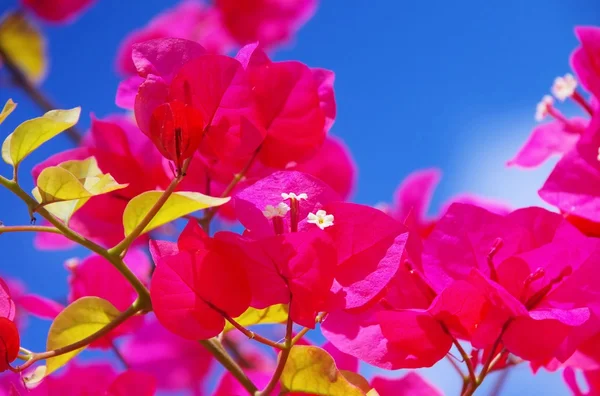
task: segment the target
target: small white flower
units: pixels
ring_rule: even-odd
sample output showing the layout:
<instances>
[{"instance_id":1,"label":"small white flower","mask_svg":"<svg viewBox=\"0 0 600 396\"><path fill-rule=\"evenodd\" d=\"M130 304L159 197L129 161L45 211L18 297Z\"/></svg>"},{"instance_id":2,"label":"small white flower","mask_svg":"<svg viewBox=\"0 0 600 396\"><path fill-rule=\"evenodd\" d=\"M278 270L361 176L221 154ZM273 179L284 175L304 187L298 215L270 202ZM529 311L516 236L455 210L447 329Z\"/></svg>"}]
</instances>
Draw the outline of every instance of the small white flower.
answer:
<instances>
[{"instance_id":1,"label":"small white flower","mask_svg":"<svg viewBox=\"0 0 600 396\"><path fill-rule=\"evenodd\" d=\"M80 262L79 258L74 258L76 257L68 259L67 259L64 264L67 270L74 270L80 263Z\"/></svg>"},{"instance_id":2,"label":"small white flower","mask_svg":"<svg viewBox=\"0 0 600 396\"><path fill-rule=\"evenodd\" d=\"M546 115L548 115L549 111L549 108L553 105L554 101L552 97L549 95L545 95L539 103L537 104L536 109L535 117L536 121L540 121L544 119Z\"/></svg>"},{"instance_id":3,"label":"small white flower","mask_svg":"<svg viewBox=\"0 0 600 396\"><path fill-rule=\"evenodd\" d=\"M573 95L577 86L577 82L572 74L567 73L562 77L557 77L555 80L551 90L552 93L558 100L563 101Z\"/></svg>"},{"instance_id":4,"label":"small white flower","mask_svg":"<svg viewBox=\"0 0 600 396\"><path fill-rule=\"evenodd\" d=\"M294 193L292 192L288 194L284 193L281 194L281 195L284 200L290 199L294 199L298 201L302 200L302 199L306 200L308 197L306 193L301 193L297 195Z\"/></svg>"},{"instance_id":5,"label":"small white flower","mask_svg":"<svg viewBox=\"0 0 600 396\"><path fill-rule=\"evenodd\" d=\"M322 230L334 224L334 215L328 214L323 210L318 210L315 214L309 213L307 217L307 222L313 224L317 225Z\"/></svg>"},{"instance_id":6,"label":"small white flower","mask_svg":"<svg viewBox=\"0 0 600 396\"><path fill-rule=\"evenodd\" d=\"M286 214L290 209L290 207L286 204L282 202L277 205L278 206L268 205L266 206L264 211L263 212L264 216L268 219L270 219L274 217L284 217Z\"/></svg>"}]
</instances>

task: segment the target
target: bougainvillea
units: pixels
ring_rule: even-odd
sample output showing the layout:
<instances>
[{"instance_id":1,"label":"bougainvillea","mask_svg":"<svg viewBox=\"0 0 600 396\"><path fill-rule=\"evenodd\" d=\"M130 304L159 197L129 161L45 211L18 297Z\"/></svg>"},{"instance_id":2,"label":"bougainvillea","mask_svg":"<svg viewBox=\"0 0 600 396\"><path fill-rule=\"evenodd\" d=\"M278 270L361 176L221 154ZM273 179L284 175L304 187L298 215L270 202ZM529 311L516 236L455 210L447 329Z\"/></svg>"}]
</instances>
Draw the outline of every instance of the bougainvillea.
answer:
<instances>
[{"instance_id":1,"label":"bougainvillea","mask_svg":"<svg viewBox=\"0 0 600 396\"><path fill-rule=\"evenodd\" d=\"M294 60L274 61L267 52L289 41L316 10L317 1L302 0L215 1L210 5L194 1L180 3L124 39L116 60L122 80L116 92L116 104L131 112L93 119L85 137L74 133L82 109L50 110L4 134L2 157L13 178L0 176L0 185L24 202L27 225L0 224L0 233L34 232L37 249L87 248L88 253L66 260L68 294L57 301L31 293L18 280L0 280L0 395L152 395L159 391L199 395L209 388L216 395L438 395L442 393L414 372L386 377L384 370L428 368L447 358L461 375L463 396L474 395L489 373L526 363L533 370L563 371L564 381L575 395L600 393L600 277L597 268L600 258L600 28L577 27L580 44L571 57L572 74L558 76L534 113L540 124L507 165L532 169L556 156L560 158L538 193L555 211L534 207L511 209L500 203L463 193L449 200L435 216L428 216L429 205L442 173L434 168L418 170L406 177L388 204L372 206L346 202L355 188L357 168L344 142L331 134L337 114L333 72ZM13 13L0 21L0 56L7 71L26 92L35 94L46 65L41 37L24 13ZM63 132L71 133L77 146L49 157L33 167L31 195L26 189L18 168L41 145ZM93 1L23 1L25 8L50 23L71 21ZM28 314L51 322L44 352L33 352L21 343ZM79 357L85 348L113 351L118 360L82 364ZM574 101L583 114L565 117L554 101ZM359 373L361 361L382 369L368 380ZM0 113L0 125L18 107L10 98ZM322 333L325 343L305 337L311 332ZM575 378L581 370L589 391Z\"/></svg>"}]
</instances>

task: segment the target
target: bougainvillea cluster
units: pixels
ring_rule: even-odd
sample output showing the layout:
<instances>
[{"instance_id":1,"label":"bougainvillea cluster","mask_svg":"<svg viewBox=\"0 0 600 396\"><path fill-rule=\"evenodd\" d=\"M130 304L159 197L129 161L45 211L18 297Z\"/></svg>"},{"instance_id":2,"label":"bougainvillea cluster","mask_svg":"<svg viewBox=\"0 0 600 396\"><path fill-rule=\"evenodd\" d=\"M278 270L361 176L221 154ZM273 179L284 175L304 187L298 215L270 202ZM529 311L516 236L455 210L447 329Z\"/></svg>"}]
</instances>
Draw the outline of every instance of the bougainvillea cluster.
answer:
<instances>
[{"instance_id":1,"label":"bougainvillea cluster","mask_svg":"<svg viewBox=\"0 0 600 396\"><path fill-rule=\"evenodd\" d=\"M91 252L86 257L67 260L69 293L60 303L31 293L13 279L0 279L0 373L0 394L151 395L161 391L200 394L209 387L215 395L436 395L440 392L414 372L365 379L359 372L359 361L387 370L424 368L448 358L462 377L461 395L472 395L491 372L505 370L519 364L550 371L563 370L565 381L575 395L600 393L600 239L600 27L577 27L580 45L571 56L572 72L557 78L534 115L541 123L508 166L536 167L555 154L561 158L538 193L555 211L534 207L511 209L499 203L466 194L452 198L435 217L427 217L429 202L441 175L437 169L416 170L399 187L391 203L373 207L347 202L354 188L357 167L344 143L330 134L336 115L333 72L293 60L272 61L268 51L289 40L316 9L316 0L215 1L211 6L188 0L165 12L125 39L116 63L124 78L116 91L116 103L127 112L91 121L91 127L74 148L55 154L32 169L35 188L31 194L19 184L19 165L37 146L76 125L81 109L53 110L19 125L4 141L1 155L14 177L0 177L0 184L26 203L25 225L1 224L0 233L36 232L35 247L46 251L83 246ZM92 1L22 2L39 17L52 22L70 21ZM28 314L51 321L46 351L33 352L19 341ZM78 355L85 348L114 352L125 369L105 362L81 362ZM573 100L581 109L581 116L566 117L553 101ZM11 71L22 64L0 42L1 56ZM0 123L15 110L16 104L9 99L0 114ZM319 331L327 341L319 347L305 335ZM583 371L589 393L575 380L578 371Z\"/></svg>"}]
</instances>

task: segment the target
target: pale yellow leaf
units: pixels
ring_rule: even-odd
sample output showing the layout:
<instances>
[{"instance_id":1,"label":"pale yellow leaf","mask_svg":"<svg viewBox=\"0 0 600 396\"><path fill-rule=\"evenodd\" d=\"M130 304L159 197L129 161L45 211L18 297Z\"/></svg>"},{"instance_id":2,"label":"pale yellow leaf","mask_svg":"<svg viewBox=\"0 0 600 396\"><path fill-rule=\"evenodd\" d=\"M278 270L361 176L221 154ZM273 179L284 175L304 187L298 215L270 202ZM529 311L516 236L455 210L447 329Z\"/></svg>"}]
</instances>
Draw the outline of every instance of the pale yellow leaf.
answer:
<instances>
[{"instance_id":1,"label":"pale yellow leaf","mask_svg":"<svg viewBox=\"0 0 600 396\"><path fill-rule=\"evenodd\" d=\"M48 112L41 117L35 118L24 122L17 127L5 140L2 146L2 157L7 164L16 165L41 145L52 138L76 124L79 119L81 109L77 107L69 110L53 110Z\"/></svg>"},{"instance_id":2,"label":"pale yellow leaf","mask_svg":"<svg viewBox=\"0 0 600 396\"><path fill-rule=\"evenodd\" d=\"M9 116L16 107L18 105L10 99L8 99L2 110L1 112L0 110L0 124Z\"/></svg>"},{"instance_id":3,"label":"pale yellow leaf","mask_svg":"<svg viewBox=\"0 0 600 396\"><path fill-rule=\"evenodd\" d=\"M174 192L168 199L146 227L144 228L143 232L147 232L193 212L212 207L216 207L227 203L230 199L229 197L223 198L212 197L202 194L194 192ZM163 194L163 191L147 191L131 199L125 209L123 216L123 223L126 236L130 234L142 221Z\"/></svg>"},{"instance_id":4,"label":"pale yellow leaf","mask_svg":"<svg viewBox=\"0 0 600 396\"><path fill-rule=\"evenodd\" d=\"M243 314L236 318L234 318L238 323L245 327L260 324L274 324L286 322L288 315L288 308L287 304L276 304L263 309L248 308ZM227 321L224 330L226 332L236 328Z\"/></svg>"},{"instance_id":5,"label":"pale yellow leaf","mask_svg":"<svg viewBox=\"0 0 600 396\"><path fill-rule=\"evenodd\" d=\"M55 318L50 328L47 341L47 350L53 350L73 344L86 338L96 333L118 317L120 313L111 303L98 297L82 297L69 305ZM86 347L83 347L74 351L48 359L47 360L46 376L55 371L67 363Z\"/></svg>"},{"instance_id":6,"label":"pale yellow leaf","mask_svg":"<svg viewBox=\"0 0 600 396\"><path fill-rule=\"evenodd\" d=\"M30 82L40 82L44 77L46 73L47 67L46 42L43 36L37 28L27 17L23 12L13 12L5 15L0 22L0 45L3 51L25 76Z\"/></svg>"},{"instance_id":7,"label":"pale yellow leaf","mask_svg":"<svg viewBox=\"0 0 600 396\"><path fill-rule=\"evenodd\" d=\"M110 174L103 174L99 168L94 157L83 160L73 160L64 162L58 165L45 168L38 177L37 186L33 189L32 194L36 200L45 206L48 211L67 223L74 212L83 206L91 197L107 193L127 187L127 184L118 184Z\"/></svg>"},{"instance_id":8,"label":"pale yellow leaf","mask_svg":"<svg viewBox=\"0 0 600 396\"><path fill-rule=\"evenodd\" d=\"M287 390L291 392L299 392L325 396L364 396L365 392L362 391L357 387L351 384L337 368L334 359L326 351L318 347L312 346L305 346L295 345L291 350L280 380L282 386Z\"/></svg>"},{"instance_id":9,"label":"pale yellow leaf","mask_svg":"<svg viewBox=\"0 0 600 396\"><path fill-rule=\"evenodd\" d=\"M360 389L365 393L368 393L372 388L367 380L361 375L357 373L351 371L345 370L340 370L340 372L351 384Z\"/></svg>"}]
</instances>

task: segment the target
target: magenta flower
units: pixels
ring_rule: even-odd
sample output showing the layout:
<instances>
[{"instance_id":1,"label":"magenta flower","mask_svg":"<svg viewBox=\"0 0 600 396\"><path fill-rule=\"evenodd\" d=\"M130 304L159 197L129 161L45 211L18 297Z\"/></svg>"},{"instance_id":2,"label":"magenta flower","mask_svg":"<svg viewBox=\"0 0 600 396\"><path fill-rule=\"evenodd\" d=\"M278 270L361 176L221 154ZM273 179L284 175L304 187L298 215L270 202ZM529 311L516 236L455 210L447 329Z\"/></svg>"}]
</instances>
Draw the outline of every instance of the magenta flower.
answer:
<instances>
[{"instance_id":1,"label":"magenta flower","mask_svg":"<svg viewBox=\"0 0 600 396\"><path fill-rule=\"evenodd\" d=\"M93 4L94 0L53 0L51 3L46 0L21 0L24 6L30 9L36 15L40 18L48 22L55 23L63 23L72 21L87 8Z\"/></svg>"},{"instance_id":2,"label":"magenta flower","mask_svg":"<svg viewBox=\"0 0 600 396\"><path fill-rule=\"evenodd\" d=\"M594 27L576 27L575 32L581 44L581 46L574 51L571 57L571 65L582 85L598 99L600 95L600 28Z\"/></svg>"}]
</instances>

